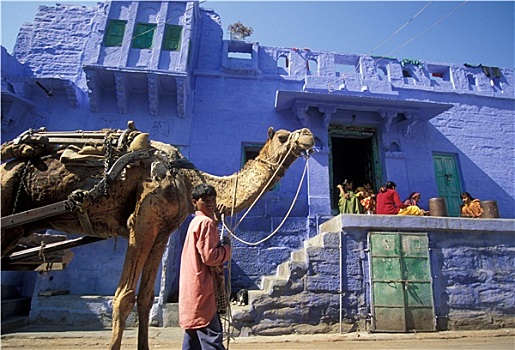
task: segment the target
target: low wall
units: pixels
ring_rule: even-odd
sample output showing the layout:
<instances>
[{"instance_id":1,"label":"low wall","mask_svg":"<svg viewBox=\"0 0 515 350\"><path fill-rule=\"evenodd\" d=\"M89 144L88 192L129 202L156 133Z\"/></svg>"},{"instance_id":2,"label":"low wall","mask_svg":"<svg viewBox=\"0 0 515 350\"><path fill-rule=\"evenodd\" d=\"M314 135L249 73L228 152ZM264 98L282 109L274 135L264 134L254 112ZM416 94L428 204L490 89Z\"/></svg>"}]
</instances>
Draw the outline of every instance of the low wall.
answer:
<instances>
[{"instance_id":1,"label":"low wall","mask_svg":"<svg viewBox=\"0 0 515 350\"><path fill-rule=\"evenodd\" d=\"M367 237L369 232L394 232L427 233L433 291L436 330L501 328L515 326L515 221L510 219L480 219L375 215L371 216L359 215L341 215L321 225L321 232L343 232L343 274L345 315L359 315L367 320L371 312L369 260Z\"/></svg>"}]
</instances>

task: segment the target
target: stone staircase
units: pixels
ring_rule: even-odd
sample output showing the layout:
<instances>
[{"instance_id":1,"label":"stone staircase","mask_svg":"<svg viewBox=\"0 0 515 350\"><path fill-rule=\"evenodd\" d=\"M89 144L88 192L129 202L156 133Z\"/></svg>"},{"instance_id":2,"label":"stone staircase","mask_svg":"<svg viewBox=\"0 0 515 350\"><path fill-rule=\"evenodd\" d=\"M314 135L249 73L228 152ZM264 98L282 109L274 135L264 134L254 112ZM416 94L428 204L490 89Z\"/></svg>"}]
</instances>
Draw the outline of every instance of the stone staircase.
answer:
<instances>
[{"instance_id":1,"label":"stone staircase","mask_svg":"<svg viewBox=\"0 0 515 350\"><path fill-rule=\"evenodd\" d=\"M28 324L31 304L31 298L20 296L19 292L14 287L8 286L2 286L1 313L1 332L2 334L11 332Z\"/></svg>"},{"instance_id":2,"label":"stone staircase","mask_svg":"<svg viewBox=\"0 0 515 350\"><path fill-rule=\"evenodd\" d=\"M249 290L249 305L241 307L231 306L234 331L233 336L274 335L300 333L308 334L333 332L339 329L340 280L339 273L340 249L340 233L324 232L306 241L302 249L292 252L290 259L277 267L276 274L271 276L264 276L262 280L262 290Z\"/></svg>"}]
</instances>

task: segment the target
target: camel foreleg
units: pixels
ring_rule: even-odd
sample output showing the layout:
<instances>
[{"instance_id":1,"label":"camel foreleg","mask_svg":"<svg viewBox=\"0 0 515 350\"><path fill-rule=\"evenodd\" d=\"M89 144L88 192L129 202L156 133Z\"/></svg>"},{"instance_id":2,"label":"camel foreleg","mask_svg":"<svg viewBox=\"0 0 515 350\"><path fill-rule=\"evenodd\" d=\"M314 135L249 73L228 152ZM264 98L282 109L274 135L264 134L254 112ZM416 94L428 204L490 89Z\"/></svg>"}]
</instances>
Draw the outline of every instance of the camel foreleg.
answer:
<instances>
[{"instance_id":1,"label":"camel foreleg","mask_svg":"<svg viewBox=\"0 0 515 350\"><path fill-rule=\"evenodd\" d=\"M127 289L123 286L122 288L118 287L113 300L112 327L112 334L110 344L110 350L118 350L121 348L121 344L124 330L126 325L126 321L129 315L135 304L135 293L134 289Z\"/></svg>"},{"instance_id":2,"label":"camel foreleg","mask_svg":"<svg viewBox=\"0 0 515 350\"><path fill-rule=\"evenodd\" d=\"M155 242L144 266L143 269L137 301L138 317L138 350L149 350L149 344L148 333L149 331L149 319L150 311L153 305L154 295L154 288L157 274L170 233L161 235Z\"/></svg>"},{"instance_id":3,"label":"camel foreleg","mask_svg":"<svg viewBox=\"0 0 515 350\"><path fill-rule=\"evenodd\" d=\"M136 295L135 290L145 262L148 256L154 241L157 234L153 234L151 229L145 237L148 241L144 242L135 238L135 231L131 229L129 242L121 278L113 301L112 328L112 334L110 344L110 350L120 350L124 330L126 325L126 321L136 302ZM142 230L139 232L146 232Z\"/></svg>"}]
</instances>

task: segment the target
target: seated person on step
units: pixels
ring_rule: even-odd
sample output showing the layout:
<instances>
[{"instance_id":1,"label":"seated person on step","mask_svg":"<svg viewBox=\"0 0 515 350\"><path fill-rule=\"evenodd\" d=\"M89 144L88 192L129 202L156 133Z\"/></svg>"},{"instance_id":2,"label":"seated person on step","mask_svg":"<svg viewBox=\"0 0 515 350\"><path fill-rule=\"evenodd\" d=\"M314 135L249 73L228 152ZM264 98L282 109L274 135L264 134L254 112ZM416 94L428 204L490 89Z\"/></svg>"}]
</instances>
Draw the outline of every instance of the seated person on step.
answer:
<instances>
[{"instance_id":1,"label":"seated person on step","mask_svg":"<svg viewBox=\"0 0 515 350\"><path fill-rule=\"evenodd\" d=\"M425 215L429 215L429 212L419 208L418 204L419 200L420 202L421 196L419 192L412 192L409 197L404 202L404 204L408 206L405 208L400 209L398 215L418 215L422 216Z\"/></svg>"},{"instance_id":2,"label":"seated person on step","mask_svg":"<svg viewBox=\"0 0 515 350\"><path fill-rule=\"evenodd\" d=\"M463 192L460 196L463 202L461 206L461 216L464 217L477 218L481 217L483 213L483 209L482 209L480 200L472 197L469 192Z\"/></svg>"},{"instance_id":3,"label":"seated person on step","mask_svg":"<svg viewBox=\"0 0 515 350\"><path fill-rule=\"evenodd\" d=\"M362 187L358 187L356 190L356 195L359 199L362 208L364 213L369 214L375 214L375 204L376 206L375 198L376 196L372 188L372 185L370 181L365 181Z\"/></svg>"},{"instance_id":4,"label":"seated person on step","mask_svg":"<svg viewBox=\"0 0 515 350\"><path fill-rule=\"evenodd\" d=\"M342 184L338 184L337 187L339 190L339 196L340 196L338 204L340 214L359 214L361 209L360 210L360 205L359 200L356 195L353 189L353 182L346 179Z\"/></svg>"},{"instance_id":5,"label":"seated person on step","mask_svg":"<svg viewBox=\"0 0 515 350\"><path fill-rule=\"evenodd\" d=\"M392 181L388 181L385 186L381 188L377 196L376 213L379 214L395 215L399 213L400 209L408 207L400 199L398 192L396 190L396 184Z\"/></svg>"}]
</instances>

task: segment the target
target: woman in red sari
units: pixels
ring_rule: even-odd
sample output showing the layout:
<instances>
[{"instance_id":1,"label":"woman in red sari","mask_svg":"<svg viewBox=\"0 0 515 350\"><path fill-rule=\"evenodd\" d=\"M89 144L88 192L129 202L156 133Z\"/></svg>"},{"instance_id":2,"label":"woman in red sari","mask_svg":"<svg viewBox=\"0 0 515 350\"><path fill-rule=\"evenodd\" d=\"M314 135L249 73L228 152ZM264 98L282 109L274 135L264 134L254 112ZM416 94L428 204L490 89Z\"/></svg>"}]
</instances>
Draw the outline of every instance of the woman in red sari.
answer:
<instances>
[{"instance_id":1,"label":"woman in red sari","mask_svg":"<svg viewBox=\"0 0 515 350\"><path fill-rule=\"evenodd\" d=\"M377 214L386 214L395 215L399 213L400 209L405 208L408 206L402 202L396 189L396 184L392 181L388 181L385 186L381 188L377 196L376 211Z\"/></svg>"}]
</instances>

